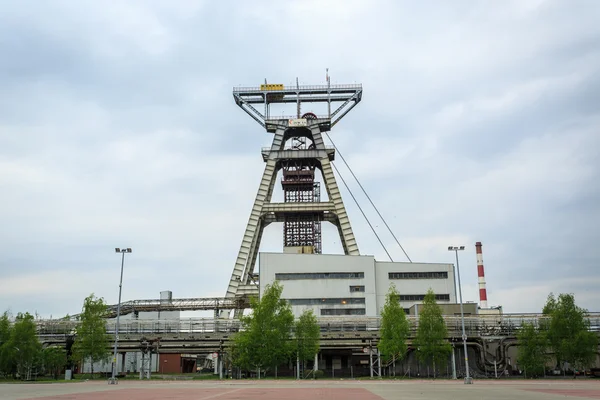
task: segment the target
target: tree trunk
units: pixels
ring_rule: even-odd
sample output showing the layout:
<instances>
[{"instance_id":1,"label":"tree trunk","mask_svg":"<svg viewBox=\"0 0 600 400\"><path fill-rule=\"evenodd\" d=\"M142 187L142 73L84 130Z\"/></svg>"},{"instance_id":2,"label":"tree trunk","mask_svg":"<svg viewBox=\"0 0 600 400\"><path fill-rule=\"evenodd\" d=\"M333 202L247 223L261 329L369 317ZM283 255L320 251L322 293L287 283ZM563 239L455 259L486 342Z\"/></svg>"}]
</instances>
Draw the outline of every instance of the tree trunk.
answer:
<instances>
[{"instance_id":1,"label":"tree trunk","mask_svg":"<svg viewBox=\"0 0 600 400\"><path fill-rule=\"evenodd\" d=\"M306 375L305 370L306 372L306 360L304 360L302 364L302 374L303 380L306 376L304 375Z\"/></svg>"}]
</instances>

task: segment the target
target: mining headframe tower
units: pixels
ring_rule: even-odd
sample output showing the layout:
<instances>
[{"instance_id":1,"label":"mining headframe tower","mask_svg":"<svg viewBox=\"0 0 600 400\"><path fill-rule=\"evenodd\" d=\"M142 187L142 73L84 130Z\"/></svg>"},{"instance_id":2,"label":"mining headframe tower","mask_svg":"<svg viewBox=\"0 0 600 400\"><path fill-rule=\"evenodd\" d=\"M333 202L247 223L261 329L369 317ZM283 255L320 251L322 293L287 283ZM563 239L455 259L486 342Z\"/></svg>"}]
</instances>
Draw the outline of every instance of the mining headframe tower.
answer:
<instances>
[{"instance_id":1,"label":"mining headframe tower","mask_svg":"<svg viewBox=\"0 0 600 400\"><path fill-rule=\"evenodd\" d=\"M262 84L257 87L241 87L233 89L233 96L236 103L268 132L274 133L271 147L262 149L262 158L266 164L233 270L226 294L226 298L237 298L258 294L258 278L254 271L261 239L265 227L274 222L283 222L284 229L283 237L284 253L322 253L321 222L333 223L338 230L344 253L348 255L359 255L359 249L333 171L331 162L335 159L335 149L325 145L322 134L329 131L353 108L361 101L363 89L361 84L331 85L328 76L326 85L318 85L285 87L281 84ZM275 116L270 113L272 104L296 104L296 116ZM312 112L301 112L304 103L326 103L328 112L324 115L318 115ZM282 173L281 183L284 195L284 203L271 202L277 176L280 169ZM320 201L320 182L314 181L317 168L321 172L328 200ZM243 310L236 310L237 316Z\"/></svg>"}]
</instances>

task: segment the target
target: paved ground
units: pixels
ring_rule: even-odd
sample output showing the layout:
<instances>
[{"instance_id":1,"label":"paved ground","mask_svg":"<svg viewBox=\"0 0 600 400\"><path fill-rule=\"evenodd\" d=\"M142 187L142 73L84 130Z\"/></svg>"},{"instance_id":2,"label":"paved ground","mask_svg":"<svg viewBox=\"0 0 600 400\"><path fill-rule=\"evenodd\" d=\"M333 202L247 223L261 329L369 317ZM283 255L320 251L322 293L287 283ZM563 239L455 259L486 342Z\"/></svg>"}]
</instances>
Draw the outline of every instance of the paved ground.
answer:
<instances>
[{"instance_id":1,"label":"paved ground","mask_svg":"<svg viewBox=\"0 0 600 400\"><path fill-rule=\"evenodd\" d=\"M305 400L410 400L414 399L425 400L443 399L454 400L496 399L500 400L517 399L531 400L574 399L600 399L600 380L536 381L477 381L472 385L465 385L460 381L341 381L226 381L222 382L192 381L185 382L177 381L122 381L117 385L109 385L105 382L58 383L50 384L0 384L0 399L5 400L19 399L70 400L78 399L95 400L104 399L153 400L163 399L184 400Z\"/></svg>"}]
</instances>

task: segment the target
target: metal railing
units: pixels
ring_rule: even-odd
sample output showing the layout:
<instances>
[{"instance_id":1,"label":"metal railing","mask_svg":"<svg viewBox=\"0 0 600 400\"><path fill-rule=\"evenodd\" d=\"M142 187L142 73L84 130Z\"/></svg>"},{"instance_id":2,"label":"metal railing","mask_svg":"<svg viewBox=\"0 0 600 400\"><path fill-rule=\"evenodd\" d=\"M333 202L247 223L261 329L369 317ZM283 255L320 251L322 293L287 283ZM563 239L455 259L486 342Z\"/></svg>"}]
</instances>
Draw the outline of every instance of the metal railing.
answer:
<instances>
[{"instance_id":1,"label":"metal railing","mask_svg":"<svg viewBox=\"0 0 600 400\"><path fill-rule=\"evenodd\" d=\"M256 87L234 87L232 92L287 92L319 90L327 90L328 88L334 90L353 90L351 89L357 90L362 89L362 84L335 84L330 86L326 85L301 85L297 87L296 85L284 86L284 90L262 90L260 86Z\"/></svg>"},{"instance_id":2,"label":"metal railing","mask_svg":"<svg viewBox=\"0 0 600 400\"><path fill-rule=\"evenodd\" d=\"M272 116L272 115L265 119L265 122L275 122L284 121L282 120L288 121L292 119L298 119L297 115L293 116L292 115ZM317 115L317 119L311 119L308 121L320 123L321 122L326 122L330 120L331 119L329 116L325 115Z\"/></svg>"},{"instance_id":3,"label":"metal railing","mask_svg":"<svg viewBox=\"0 0 600 400\"><path fill-rule=\"evenodd\" d=\"M315 148L311 149L300 149L286 148L282 150L278 149L274 150L271 149L271 147L262 147L261 150L262 153L265 153L273 151L299 151L297 150L304 151L317 151L321 150L330 151L335 150L335 146L327 146L329 145L325 146L324 145L324 149L319 149Z\"/></svg>"}]
</instances>

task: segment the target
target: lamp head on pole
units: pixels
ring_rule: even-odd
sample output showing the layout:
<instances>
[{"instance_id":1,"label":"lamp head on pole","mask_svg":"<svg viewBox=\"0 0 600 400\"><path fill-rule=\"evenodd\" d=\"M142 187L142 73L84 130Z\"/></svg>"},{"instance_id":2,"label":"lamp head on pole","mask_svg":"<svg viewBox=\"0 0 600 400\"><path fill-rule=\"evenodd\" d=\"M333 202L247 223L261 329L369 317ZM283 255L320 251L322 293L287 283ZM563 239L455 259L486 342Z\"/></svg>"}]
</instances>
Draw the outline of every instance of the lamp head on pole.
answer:
<instances>
[{"instance_id":1,"label":"lamp head on pole","mask_svg":"<svg viewBox=\"0 0 600 400\"><path fill-rule=\"evenodd\" d=\"M464 244L463 246L448 246L448 251L456 251L461 250L461 251L465 249L465 248Z\"/></svg>"}]
</instances>

